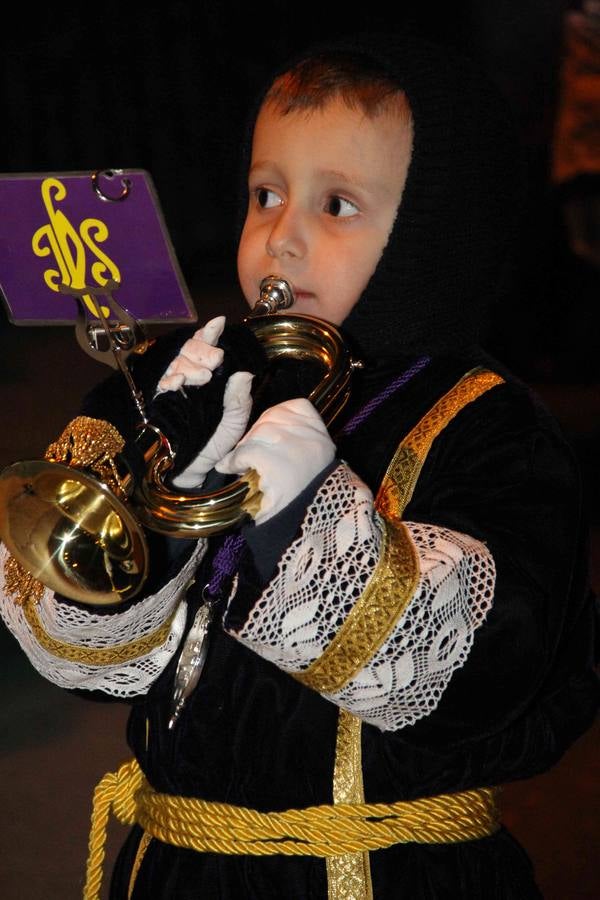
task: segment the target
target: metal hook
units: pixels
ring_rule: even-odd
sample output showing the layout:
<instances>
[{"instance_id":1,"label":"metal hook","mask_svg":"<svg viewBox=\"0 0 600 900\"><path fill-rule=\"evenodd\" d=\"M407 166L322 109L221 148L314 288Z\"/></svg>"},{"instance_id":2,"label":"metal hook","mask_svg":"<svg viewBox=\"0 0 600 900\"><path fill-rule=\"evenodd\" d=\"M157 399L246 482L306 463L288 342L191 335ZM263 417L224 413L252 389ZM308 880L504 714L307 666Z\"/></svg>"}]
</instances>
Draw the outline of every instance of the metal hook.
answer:
<instances>
[{"instance_id":1,"label":"metal hook","mask_svg":"<svg viewBox=\"0 0 600 900\"><path fill-rule=\"evenodd\" d=\"M117 175L123 175L123 169L107 169L105 170L98 170L92 174L92 185L95 192L102 201L109 202L119 202L125 200L129 195L131 188L131 180L126 177L121 178L120 182L123 189L118 196L110 196L104 193L99 183L100 175L110 179Z\"/></svg>"},{"instance_id":2,"label":"metal hook","mask_svg":"<svg viewBox=\"0 0 600 900\"><path fill-rule=\"evenodd\" d=\"M94 359L108 364L120 370L124 376L143 422L147 423L143 396L136 386L126 362L127 355L132 352L140 352L149 345L142 325L115 300L113 294L119 287L118 283L111 279L103 286L85 286L75 289L63 283L57 285L60 293L73 296L77 303L76 337L83 350ZM99 322L89 321L83 299L87 294L95 298L104 297L113 314L116 324L110 324L99 309ZM101 346L101 335L105 335L104 347Z\"/></svg>"}]
</instances>

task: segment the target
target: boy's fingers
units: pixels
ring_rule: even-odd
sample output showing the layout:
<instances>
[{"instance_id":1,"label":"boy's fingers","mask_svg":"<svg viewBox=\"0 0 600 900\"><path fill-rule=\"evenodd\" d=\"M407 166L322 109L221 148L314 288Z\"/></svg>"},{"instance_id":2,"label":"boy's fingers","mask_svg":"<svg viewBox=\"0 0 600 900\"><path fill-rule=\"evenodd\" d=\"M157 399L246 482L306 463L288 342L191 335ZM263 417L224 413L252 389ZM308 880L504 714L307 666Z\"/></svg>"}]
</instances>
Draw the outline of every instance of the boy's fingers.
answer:
<instances>
[{"instance_id":1,"label":"boy's fingers","mask_svg":"<svg viewBox=\"0 0 600 900\"><path fill-rule=\"evenodd\" d=\"M252 401L250 392L253 376L247 372L238 372L229 378L225 390L223 416L214 433L192 463L172 481L177 488L196 487L202 483L207 472L213 468L214 464L236 444L245 431L252 406Z\"/></svg>"},{"instance_id":2,"label":"boy's fingers","mask_svg":"<svg viewBox=\"0 0 600 900\"><path fill-rule=\"evenodd\" d=\"M223 332L226 320L225 316L221 315L214 318L209 321L200 329L195 333L194 337L204 341L212 346L216 346L218 340Z\"/></svg>"},{"instance_id":3,"label":"boy's fingers","mask_svg":"<svg viewBox=\"0 0 600 900\"><path fill-rule=\"evenodd\" d=\"M224 416L230 410L248 407L251 405L251 391L252 381L254 376L248 372L241 371L233 374L228 380L224 394L223 402L224 410Z\"/></svg>"},{"instance_id":4,"label":"boy's fingers","mask_svg":"<svg viewBox=\"0 0 600 900\"><path fill-rule=\"evenodd\" d=\"M191 361L185 357L179 356L169 367L164 375L167 377L174 375L184 375L184 384L195 386L200 386L209 382L212 376L212 370L207 367Z\"/></svg>"},{"instance_id":5,"label":"boy's fingers","mask_svg":"<svg viewBox=\"0 0 600 900\"><path fill-rule=\"evenodd\" d=\"M250 468L252 464L244 462L247 455L247 449L246 445L242 444L232 450L216 463L214 467L217 471L223 474L242 474Z\"/></svg>"},{"instance_id":6,"label":"boy's fingers","mask_svg":"<svg viewBox=\"0 0 600 900\"><path fill-rule=\"evenodd\" d=\"M219 459L238 442L245 432L252 408L251 387L253 376L247 372L238 372L231 376L226 387L223 403L223 416L216 430L211 442L211 452L215 461Z\"/></svg>"},{"instance_id":7,"label":"boy's fingers","mask_svg":"<svg viewBox=\"0 0 600 900\"><path fill-rule=\"evenodd\" d=\"M199 363L213 370L217 368L223 362L224 350L218 347L214 347L205 341L194 338L185 343L182 347L177 358L183 357L194 363Z\"/></svg>"},{"instance_id":8,"label":"boy's fingers","mask_svg":"<svg viewBox=\"0 0 600 900\"><path fill-rule=\"evenodd\" d=\"M218 316L209 321L205 326L197 331L192 338L185 342L177 356L167 368L157 385L157 394L173 390L179 390L183 385L200 386L207 384L212 376L212 372L221 365L224 355L224 351L216 345L223 331L226 321L225 316Z\"/></svg>"},{"instance_id":9,"label":"boy's fingers","mask_svg":"<svg viewBox=\"0 0 600 900\"><path fill-rule=\"evenodd\" d=\"M182 387L185 381L185 376L181 373L179 374L165 375L160 381L158 385L158 389L157 393L161 393L169 391L177 391Z\"/></svg>"}]
</instances>

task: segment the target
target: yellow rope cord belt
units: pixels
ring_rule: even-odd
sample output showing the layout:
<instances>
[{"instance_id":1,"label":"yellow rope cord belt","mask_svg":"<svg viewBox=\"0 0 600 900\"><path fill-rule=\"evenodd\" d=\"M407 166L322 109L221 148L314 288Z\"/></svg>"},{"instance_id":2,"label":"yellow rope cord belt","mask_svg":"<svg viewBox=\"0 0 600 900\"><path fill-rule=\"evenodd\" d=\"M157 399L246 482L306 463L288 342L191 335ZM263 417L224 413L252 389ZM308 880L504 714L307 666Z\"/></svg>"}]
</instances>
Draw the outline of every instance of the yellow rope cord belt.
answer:
<instances>
[{"instance_id":1,"label":"yellow rope cord belt","mask_svg":"<svg viewBox=\"0 0 600 900\"><path fill-rule=\"evenodd\" d=\"M451 843L481 838L498 830L497 789L487 788L388 804L368 803L326 805L268 813L231 805L157 793L148 783L135 759L122 765L117 772L105 775L95 790L84 900L99 900L108 819L111 811L122 824L138 824L147 833L165 843L202 852L249 855L296 855L335 857L348 853L381 849L397 843Z\"/></svg>"}]
</instances>

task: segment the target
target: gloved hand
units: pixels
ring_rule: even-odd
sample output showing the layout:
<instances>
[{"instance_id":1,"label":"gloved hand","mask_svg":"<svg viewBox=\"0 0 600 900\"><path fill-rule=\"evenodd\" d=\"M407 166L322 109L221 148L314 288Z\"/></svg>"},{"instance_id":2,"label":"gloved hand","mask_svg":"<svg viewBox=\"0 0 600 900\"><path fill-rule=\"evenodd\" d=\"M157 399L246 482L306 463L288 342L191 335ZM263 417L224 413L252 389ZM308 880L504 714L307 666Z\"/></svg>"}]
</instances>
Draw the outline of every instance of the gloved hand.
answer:
<instances>
[{"instance_id":1,"label":"gloved hand","mask_svg":"<svg viewBox=\"0 0 600 900\"><path fill-rule=\"evenodd\" d=\"M223 415L213 435L191 463L177 476L172 479L173 486L182 489L191 489L200 487L204 482L206 475L225 454L235 446L245 432L252 408L251 385L254 376L248 372L235 372L227 381L223 399ZM175 373L168 378L178 378L180 373Z\"/></svg>"},{"instance_id":2,"label":"gloved hand","mask_svg":"<svg viewBox=\"0 0 600 900\"><path fill-rule=\"evenodd\" d=\"M281 403L266 410L233 450L214 466L217 471L227 474L241 474L252 467L259 474L259 486L263 495L259 512L255 517L256 525L265 522L284 508L335 458L335 447L321 418L312 404L302 397Z\"/></svg>"},{"instance_id":3,"label":"gloved hand","mask_svg":"<svg viewBox=\"0 0 600 900\"><path fill-rule=\"evenodd\" d=\"M236 372L227 379L223 399L223 413L214 433L192 462L171 481L178 489L193 489L201 486L207 474L214 466L241 438L246 428L252 407L251 390L253 375L249 372ZM217 316L197 331L181 348L176 358L168 367L158 384L157 395L182 389L186 386L198 387L207 384L211 379L214 371L223 361L224 351L216 345L225 327L225 316Z\"/></svg>"},{"instance_id":4,"label":"gloved hand","mask_svg":"<svg viewBox=\"0 0 600 900\"><path fill-rule=\"evenodd\" d=\"M169 391L175 391L180 389L185 385L202 386L211 379L213 371L223 362L224 350L218 347L217 343L223 332L225 324L225 316L218 316L208 322L183 344L177 356L170 364L158 383L157 395Z\"/></svg>"}]
</instances>

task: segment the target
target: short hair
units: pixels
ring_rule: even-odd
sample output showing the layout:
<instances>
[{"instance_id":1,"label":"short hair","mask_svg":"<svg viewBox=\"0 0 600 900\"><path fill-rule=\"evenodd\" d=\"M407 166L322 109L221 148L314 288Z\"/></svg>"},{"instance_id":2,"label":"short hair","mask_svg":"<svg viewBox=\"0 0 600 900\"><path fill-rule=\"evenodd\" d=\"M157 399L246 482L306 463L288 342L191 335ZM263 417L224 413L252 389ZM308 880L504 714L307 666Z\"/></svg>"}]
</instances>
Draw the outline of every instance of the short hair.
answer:
<instances>
[{"instance_id":1,"label":"short hair","mask_svg":"<svg viewBox=\"0 0 600 900\"><path fill-rule=\"evenodd\" d=\"M282 115L297 111L321 109L332 99L341 98L350 109L361 109L368 118L373 118L384 112L393 111L405 120L407 125L411 120L411 111L406 95L388 74L370 60L355 54L341 53L319 54L305 58L281 75L277 77L265 95L263 102L271 104Z\"/></svg>"}]
</instances>

